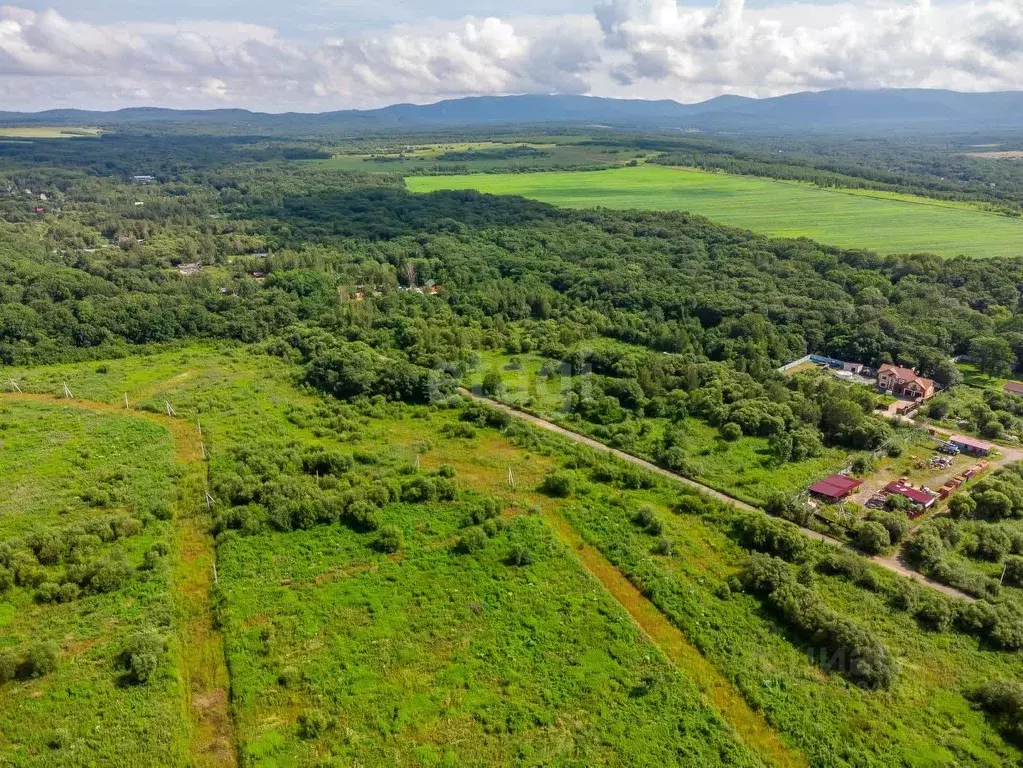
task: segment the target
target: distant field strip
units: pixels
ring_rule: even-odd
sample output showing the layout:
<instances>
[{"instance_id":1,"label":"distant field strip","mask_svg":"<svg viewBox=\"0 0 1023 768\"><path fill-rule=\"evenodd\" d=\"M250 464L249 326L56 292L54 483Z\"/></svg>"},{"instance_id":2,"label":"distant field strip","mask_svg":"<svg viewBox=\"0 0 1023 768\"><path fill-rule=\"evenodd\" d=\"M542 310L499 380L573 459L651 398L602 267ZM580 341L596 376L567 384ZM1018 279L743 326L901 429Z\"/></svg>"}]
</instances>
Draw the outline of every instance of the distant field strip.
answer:
<instances>
[{"instance_id":1,"label":"distant field strip","mask_svg":"<svg viewBox=\"0 0 1023 768\"><path fill-rule=\"evenodd\" d=\"M567 207L689 211L725 223L780 237L805 236L824 243L851 248L867 248L883 253L929 252L945 256L1023 256L1023 221L967 207L958 207L924 198L870 196L851 190L834 190L775 180L647 165L601 171L409 177L406 182L412 192L470 188L493 194L515 194Z\"/></svg>"}]
</instances>

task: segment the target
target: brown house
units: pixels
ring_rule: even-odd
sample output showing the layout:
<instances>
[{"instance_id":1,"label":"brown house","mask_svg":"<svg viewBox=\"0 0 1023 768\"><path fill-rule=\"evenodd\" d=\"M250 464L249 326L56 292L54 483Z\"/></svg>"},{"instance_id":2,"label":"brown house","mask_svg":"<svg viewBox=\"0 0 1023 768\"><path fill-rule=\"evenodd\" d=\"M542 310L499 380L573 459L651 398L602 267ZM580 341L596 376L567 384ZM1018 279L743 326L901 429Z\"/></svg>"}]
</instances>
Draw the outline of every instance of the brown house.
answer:
<instances>
[{"instance_id":1,"label":"brown house","mask_svg":"<svg viewBox=\"0 0 1023 768\"><path fill-rule=\"evenodd\" d=\"M926 400L935 394L935 381L918 375L914 370L890 364L883 364L878 371L878 389L891 392L896 395L917 400Z\"/></svg>"}]
</instances>

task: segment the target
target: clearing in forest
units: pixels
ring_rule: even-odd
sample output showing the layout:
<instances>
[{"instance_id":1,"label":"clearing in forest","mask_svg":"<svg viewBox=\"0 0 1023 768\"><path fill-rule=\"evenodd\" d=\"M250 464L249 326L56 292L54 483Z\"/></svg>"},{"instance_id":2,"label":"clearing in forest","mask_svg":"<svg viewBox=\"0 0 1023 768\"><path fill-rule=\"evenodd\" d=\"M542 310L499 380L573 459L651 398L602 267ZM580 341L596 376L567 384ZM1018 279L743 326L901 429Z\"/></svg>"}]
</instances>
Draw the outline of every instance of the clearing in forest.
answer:
<instances>
[{"instance_id":1,"label":"clearing in forest","mask_svg":"<svg viewBox=\"0 0 1023 768\"><path fill-rule=\"evenodd\" d=\"M1023 220L932 199L857 190L828 189L794 182L651 165L598 171L456 175L407 177L406 182L410 191L422 193L446 189L475 189L485 193L519 195L566 207L687 211L721 222L778 237L807 237L830 245L874 250L881 253L933 253L944 256L966 255L984 257L1023 255Z\"/></svg>"}]
</instances>

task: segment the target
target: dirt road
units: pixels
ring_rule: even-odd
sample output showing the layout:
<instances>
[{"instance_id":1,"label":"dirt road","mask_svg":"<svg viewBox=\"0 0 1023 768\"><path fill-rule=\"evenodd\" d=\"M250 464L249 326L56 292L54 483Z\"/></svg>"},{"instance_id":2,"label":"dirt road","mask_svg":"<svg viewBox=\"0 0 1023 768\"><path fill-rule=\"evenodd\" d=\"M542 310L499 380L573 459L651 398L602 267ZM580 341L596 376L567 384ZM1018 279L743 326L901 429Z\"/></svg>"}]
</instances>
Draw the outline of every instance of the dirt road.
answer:
<instances>
[{"instance_id":1,"label":"dirt road","mask_svg":"<svg viewBox=\"0 0 1023 768\"><path fill-rule=\"evenodd\" d=\"M468 389L460 388L460 392L465 396L487 404L535 426L560 435L581 444L610 453L616 457L682 484L699 490L706 495L723 502L750 511L762 510L698 482L682 476L626 452L606 446L598 441L565 428L546 420L483 396L475 394ZM842 541L810 529L797 526L802 533L808 537L854 553L867 559L885 569L949 596L974 601L973 597L961 591L933 580L905 566L894 556L871 556Z\"/></svg>"}]
</instances>

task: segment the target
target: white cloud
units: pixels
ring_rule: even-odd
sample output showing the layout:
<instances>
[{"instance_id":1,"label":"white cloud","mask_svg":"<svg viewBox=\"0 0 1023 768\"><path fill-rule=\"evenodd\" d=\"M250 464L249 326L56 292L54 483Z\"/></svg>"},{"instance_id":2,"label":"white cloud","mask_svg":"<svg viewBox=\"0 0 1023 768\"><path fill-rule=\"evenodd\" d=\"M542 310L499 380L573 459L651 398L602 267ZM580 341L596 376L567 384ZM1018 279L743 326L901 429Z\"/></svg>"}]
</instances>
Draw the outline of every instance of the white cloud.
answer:
<instances>
[{"instance_id":1,"label":"white cloud","mask_svg":"<svg viewBox=\"0 0 1023 768\"><path fill-rule=\"evenodd\" d=\"M196 107L233 105L273 111L367 107L404 100L422 102L461 95L530 92L565 92L698 99L726 92L757 95L835 87L947 87L965 90L1023 89L1023 0L956 0L938 5L922 0L883 5L869 0L836 5L804 3L748 10L742 0L721 0L711 8L680 5L672 0L611 0L596 7L592 14L424 22L338 38L290 38L271 27L239 22L121 23L96 24L66 17L53 10L37 12L11 6L0 7L0 109L37 109L58 106L116 107L143 104Z\"/></svg>"}]
</instances>

